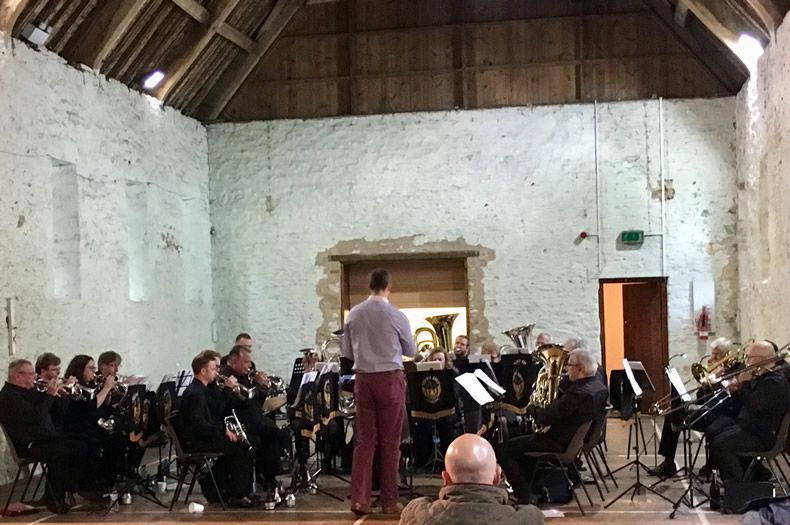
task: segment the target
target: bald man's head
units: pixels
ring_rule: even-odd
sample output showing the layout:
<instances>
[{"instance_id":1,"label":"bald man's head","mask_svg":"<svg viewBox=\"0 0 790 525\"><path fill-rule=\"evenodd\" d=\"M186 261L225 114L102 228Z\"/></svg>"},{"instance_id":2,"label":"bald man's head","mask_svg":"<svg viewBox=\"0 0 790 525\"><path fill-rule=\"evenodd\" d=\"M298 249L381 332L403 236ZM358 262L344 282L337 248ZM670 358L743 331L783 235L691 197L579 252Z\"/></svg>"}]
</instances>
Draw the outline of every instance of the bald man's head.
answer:
<instances>
[{"instance_id":1,"label":"bald man's head","mask_svg":"<svg viewBox=\"0 0 790 525\"><path fill-rule=\"evenodd\" d=\"M746 357L747 364L751 365L766 361L776 356L776 352L774 347L769 341L757 341L748 346Z\"/></svg>"},{"instance_id":2,"label":"bald man's head","mask_svg":"<svg viewBox=\"0 0 790 525\"><path fill-rule=\"evenodd\" d=\"M442 473L446 484L474 483L478 484L499 485L500 471L496 461L495 453L489 442L475 434L463 434L454 440L448 448L444 458L446 471Z\"/></svg>"}]
</instances>

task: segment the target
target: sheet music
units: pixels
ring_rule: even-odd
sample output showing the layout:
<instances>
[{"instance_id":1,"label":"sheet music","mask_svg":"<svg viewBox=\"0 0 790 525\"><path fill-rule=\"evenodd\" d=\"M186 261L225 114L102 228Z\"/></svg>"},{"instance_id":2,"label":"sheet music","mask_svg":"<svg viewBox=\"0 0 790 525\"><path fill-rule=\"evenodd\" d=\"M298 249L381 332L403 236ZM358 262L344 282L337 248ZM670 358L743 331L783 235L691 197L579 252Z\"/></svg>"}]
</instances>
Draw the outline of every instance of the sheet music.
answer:
<instances>
[{"instance_id":1,"label":"sheet music","mask_svg":"<svg viewBox=\"0 0 790 525\"><path fill-rule=\"evenodd\" d=\"M627 359L624 358L623 361L624 369L627 377L630 383L632 389L636 397L642 396L643 391L642 389L636 380L633 371L631 367L631 362Z\"/></svg>"},{"instance_id":2,"label":"sheet music","mask_svg":"<svg viewBox=\"0 0 790 525\"><path fill-rule=\"evenodd\" d=\"M439 371L443 370L443 364L438 361L426 361L424 362L420 362L415 364L417 372L430 371Z\"/></svg>"},{"instance_id":3,"label":"sheet music","mask_svg":"<svg viewBox=\"0 0 790 525\"><path fill-rule=\"evenodd\" d=\"M649 375L642 362L638 361L630 360L629 363L633 371L642 373L638 375L640 375L647 379L647 385L642 389L646 389L649 391L655 391L655 388Z\"/></svg>"},{"instance_id":4,"label":"sheet music","mask_svg":"<svg viewBox=\"0 0 790 525\"><path fill-rule=\"evenodd\" d=\"M472 397L475 402L482 406L494 401L493 397L492 397L474 374L470 373L464 373L454 379Z\"/></svg>"},{"instance_id":5,"label":"sheet music","mask_svg":"<svg viewBox=\"0 0 790 525\"><path fill-rule=\"evenodd\" d=\"M294 406L298 406L300 403L304 385L308 383L315 382L318 375L318 371L310 371L312 372L307 372L302 375L302 379L297 394L296 398L294 402Z\"/></svg>"},{"instance_id":6,"label":"sheet music","mask_svg":"<svg viewBox=\"0 0 790 525\"><path fill-rule=\"evenodd\" d=\"M470 364L477 363L486 362L490 362L491 356L487 354L471 354L467 356L468 361Z\"/></svg>"},{"instance_id":7,"label":"sheet music","mask_svg":"<svg viewBox=\"0 0 790 525\"><path fill-rule=\"evenodd\" d=\"M316 369L320 372L319 375L321 376L327 373L334 372L336 373L339 372L339 363L322 362L318 362L316 365Z\"/></svg>"},{"instance_id":8,"label":"sheet music","mask_svg":"<svg viewBox=\"0 0 790 525\"><path fill-rule=\"evenodd\" d=\"M474 376L486 387L493 391L499 395L505 395L506 390L500 386L496 383L480 369L474 370Z\"/></svg>"},{"instance_id":9,"label":"sheet music","mask_svg":"<svg viewBox=\"0 0 790 525\"><path fill-rule=\"evenodd\" d=\"M691 396L689 395L685 386L677 370L673 367L674 368L667 368L666 373L669 379L671 384L675 389L680 396L683 402L687 402L691 400Z\"/></svg>"}]
</instances>

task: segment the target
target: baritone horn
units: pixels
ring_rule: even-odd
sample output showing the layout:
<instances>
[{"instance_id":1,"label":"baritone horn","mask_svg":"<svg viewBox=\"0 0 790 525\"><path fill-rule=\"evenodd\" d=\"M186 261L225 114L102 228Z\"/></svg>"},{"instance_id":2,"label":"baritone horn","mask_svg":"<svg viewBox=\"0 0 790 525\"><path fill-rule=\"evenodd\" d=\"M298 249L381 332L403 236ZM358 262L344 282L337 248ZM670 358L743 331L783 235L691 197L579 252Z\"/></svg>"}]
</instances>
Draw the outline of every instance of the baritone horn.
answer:
<instances>
[{"instance_id":1,"label":"baritone horn","mask_svg":"<svg viewBox=\"0 0 790 525\"><path fill-rule=\"evenodd\" d=\"M564 346L557 344L545 344L540 346L535 354L543 361L543 366L537 377L534 390L530 398L529 405L546 408L557 398L559 383L562 377L563 371L569 357L569 352L565 351ZM542 433L547 431L551 427L534 425L535 432Z\"/></svg>"}]
</instances>

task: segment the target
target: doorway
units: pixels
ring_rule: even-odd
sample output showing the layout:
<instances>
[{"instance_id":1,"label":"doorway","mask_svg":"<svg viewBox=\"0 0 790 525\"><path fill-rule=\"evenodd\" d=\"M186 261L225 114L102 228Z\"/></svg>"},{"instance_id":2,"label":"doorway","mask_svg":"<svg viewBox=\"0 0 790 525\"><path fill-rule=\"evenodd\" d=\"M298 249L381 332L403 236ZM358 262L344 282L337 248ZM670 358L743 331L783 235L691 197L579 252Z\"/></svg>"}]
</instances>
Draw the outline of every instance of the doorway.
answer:
<instances>
[{"instance_id":1,"label":"doorway","mask_svg":"<svg viewBox=\"0 0 790 525\"><path fill-rule=\"evenodd\" d=\"M668 386L664 372L668 362L667 281L666 277L656 278L602 279L599 283L599 313L602 327L601 334L602 363L609 378L612 370L621 370L623 359L642 362L655 387L656 392L645 392L642 406L647 407L668 393Z\"/></svg>"}]
</instances>

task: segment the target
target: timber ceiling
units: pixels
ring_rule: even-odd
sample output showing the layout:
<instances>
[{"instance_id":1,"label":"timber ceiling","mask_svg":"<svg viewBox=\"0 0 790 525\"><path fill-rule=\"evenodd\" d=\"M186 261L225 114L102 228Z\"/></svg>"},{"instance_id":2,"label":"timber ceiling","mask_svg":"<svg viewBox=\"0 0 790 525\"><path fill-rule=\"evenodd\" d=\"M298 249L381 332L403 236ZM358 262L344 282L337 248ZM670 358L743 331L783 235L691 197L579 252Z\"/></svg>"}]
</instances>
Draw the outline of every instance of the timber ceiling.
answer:
<instances>
[{"instance_id":1,"label":"timber ceiling","mask_svg":"<svg viewBox=\"0 0 790 525\"><path fill-rule=\"evenodd\" d=\"M282 118L301 118L408 111L649 98L730 95L738 91L749 73L730 49L741 34L748 33L767 46L790 6L790 0L0 0L0 30L19 38L27 24L50 27L45 47L75 65L83 64L143 92L142 80L155 69L166 73L163 83L148 92L168 105L205 122Z\"/></svg>"}]
</instances>

